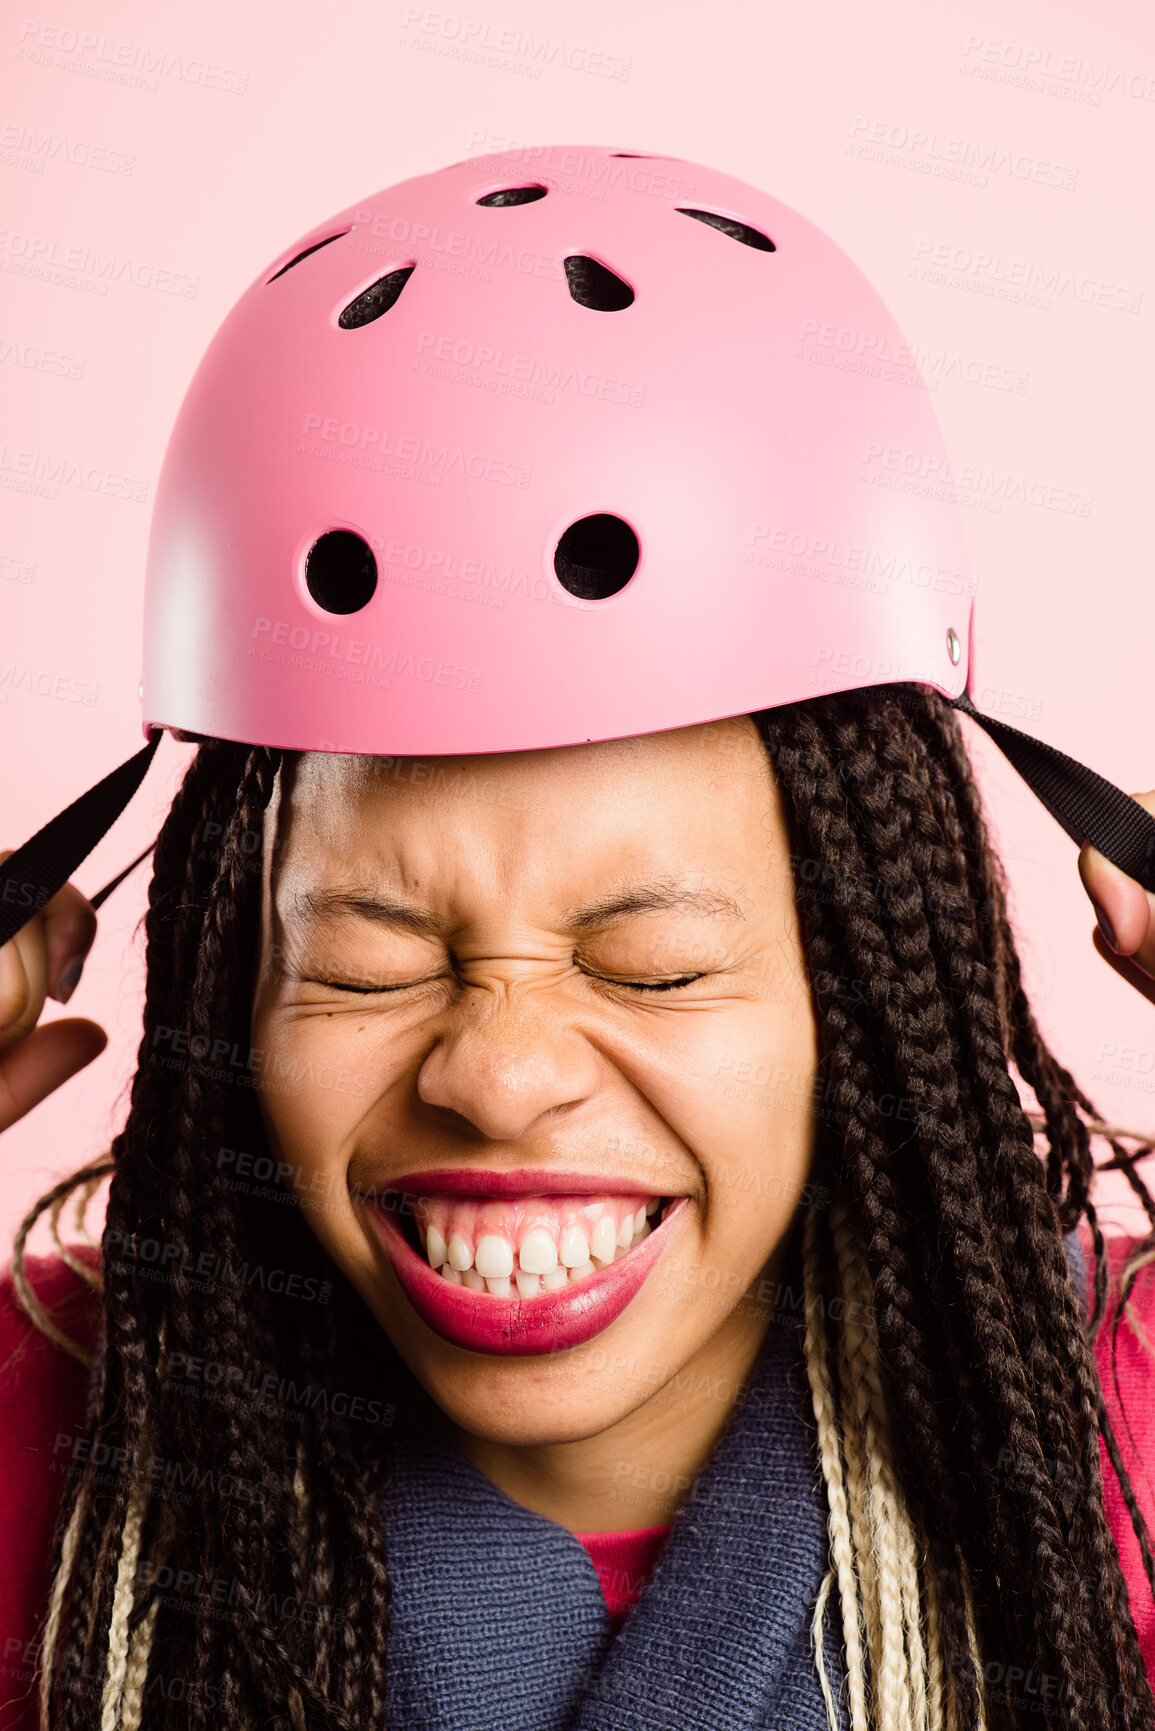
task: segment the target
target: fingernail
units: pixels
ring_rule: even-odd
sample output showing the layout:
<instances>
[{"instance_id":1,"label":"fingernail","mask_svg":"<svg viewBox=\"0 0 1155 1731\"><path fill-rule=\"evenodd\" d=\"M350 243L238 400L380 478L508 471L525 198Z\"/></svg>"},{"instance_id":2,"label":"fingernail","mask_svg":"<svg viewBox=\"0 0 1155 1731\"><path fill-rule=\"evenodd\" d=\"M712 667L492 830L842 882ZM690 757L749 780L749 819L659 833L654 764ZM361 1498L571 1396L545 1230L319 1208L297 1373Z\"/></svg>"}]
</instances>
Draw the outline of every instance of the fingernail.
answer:
<instances>
[{"instance_id":1,"label":"fingernail","mask_svg":"<svg viewBox=\"0 0 1155 1731\"><path fill-rule=\"evenodd\" d=\"M84 963L82 958L73 958L62 969L57 984L55 995L58 1001L62 1003L67 1003L80 979Z\"/></svg>"},{"instance_id":2,"label":"fingernail","mask_svg":"<svg viewBox=\"0 0 1155 1731\"><path fill-rule=\"evenodd\" d=\"M1106 941L1113 950L1117 949L1115 937L1109 920L1101 908L1096 908L1096 914L1098 926Z\"/></svg>"}]
</instances>

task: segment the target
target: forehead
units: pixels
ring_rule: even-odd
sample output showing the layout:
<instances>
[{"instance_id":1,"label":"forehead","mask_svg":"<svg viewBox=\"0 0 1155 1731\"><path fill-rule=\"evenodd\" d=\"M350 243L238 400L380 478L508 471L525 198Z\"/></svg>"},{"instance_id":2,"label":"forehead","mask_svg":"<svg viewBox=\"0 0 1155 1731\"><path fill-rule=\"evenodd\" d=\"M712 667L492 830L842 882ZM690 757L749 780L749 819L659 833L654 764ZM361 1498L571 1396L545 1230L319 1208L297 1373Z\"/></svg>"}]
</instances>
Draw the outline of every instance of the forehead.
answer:
<instances>
[{"instance_id":1,"label":"forehead","mask_svg":"<svg viewBox=\"0 0 1155 1731\"><path fill-rule=\"evenodd\" d=\"M787 850L783 814L766 752L748 716L668 732L540 750L452 757L398 758L305 753L283 775L277 822L279 867L295 877L372 881L376 875L434 887L463 875L509 893L536 880L542 885L647 868L746 876L752 865Z\"/></svg>"}]
</instances>

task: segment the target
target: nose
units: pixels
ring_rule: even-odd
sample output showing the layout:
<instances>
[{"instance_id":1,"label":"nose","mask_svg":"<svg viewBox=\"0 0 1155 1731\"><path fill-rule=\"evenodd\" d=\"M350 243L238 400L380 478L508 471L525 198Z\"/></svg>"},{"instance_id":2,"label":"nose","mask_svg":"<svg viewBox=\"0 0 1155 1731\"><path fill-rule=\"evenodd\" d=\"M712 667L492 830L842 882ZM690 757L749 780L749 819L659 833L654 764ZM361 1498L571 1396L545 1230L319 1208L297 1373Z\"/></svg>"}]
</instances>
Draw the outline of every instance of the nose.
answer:
<instances>
[{"instance_id":1,"label":"nose","mask_svg":"<svg viewBox=\"0 0 1155 1731\"><path fill-rule=\"evenodd\" d=\"M429 1052L417 1075L417 1093L425 1104L454 1114L487 1140L506 1141L525 1136L545 1115L579 1104L593 1095L599 1083L600 1063L596 1049L573 1028L560 1010L505 990L459 1007L459 1019Z\"/></svg>"}]
</instances>

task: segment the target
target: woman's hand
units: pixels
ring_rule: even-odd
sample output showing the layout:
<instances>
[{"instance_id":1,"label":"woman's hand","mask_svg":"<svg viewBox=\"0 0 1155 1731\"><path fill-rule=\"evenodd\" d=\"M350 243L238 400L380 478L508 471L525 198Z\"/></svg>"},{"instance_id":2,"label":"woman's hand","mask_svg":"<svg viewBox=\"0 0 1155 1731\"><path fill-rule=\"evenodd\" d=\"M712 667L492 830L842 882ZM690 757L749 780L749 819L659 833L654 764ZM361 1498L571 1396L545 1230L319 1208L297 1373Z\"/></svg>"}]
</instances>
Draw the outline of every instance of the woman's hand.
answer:
<instances>
[{"instance_id":1,"label":"woman's hand","mask_svg":"<svg viewBox=\"0 0 1155 1731\"><path fill-rule=\"evenodd\" d=\"M72 884L66 884L0 952L0 1131L9 1126L97 1056L107 1044L106 1032L93 1021L69 1017L36 1027L47 994L65 1003L76 984L96 932L96 915L89 902ZM1 864L13 850L0 851Z\"/></svg>"},{"instance_id":2,"label":"woman's hand","mask_svg":"<svg viewBox=\"0 0 1155 1731\"><path fill-rule=\"evenodd\" d=\"M1092 937L1096 949L1112 968L1155 1004L1155 896L1119 870L1095 848L1086 843L1078 855L1078 867L1083 884L1095 908L1099 926ZM1140 805L1155 817L1155 791L1132 795Z\"/></svg>"}]
</instances>

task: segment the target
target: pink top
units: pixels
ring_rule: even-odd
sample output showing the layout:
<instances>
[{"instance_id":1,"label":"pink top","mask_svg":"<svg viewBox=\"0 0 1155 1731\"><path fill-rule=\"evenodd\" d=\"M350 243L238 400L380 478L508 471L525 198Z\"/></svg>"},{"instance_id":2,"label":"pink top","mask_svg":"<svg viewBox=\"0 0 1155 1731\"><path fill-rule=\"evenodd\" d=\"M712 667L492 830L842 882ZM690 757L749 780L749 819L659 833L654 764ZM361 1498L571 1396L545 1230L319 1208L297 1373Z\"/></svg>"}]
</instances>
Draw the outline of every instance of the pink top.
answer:
<instances>
[{"instance_id":1,"label":"pink top","mask_svg":"<svg viewBox=\"0 0 1155 1731\"><path fill-rule=\"evenodd\" d=\"M655 1565L673 1526L669 1524L644 1529L575 1535L586 1550L597 1571L615 1634L638 1598Z\"/></svg>"},{"instance_id":2,"label":"pink top","mask_svg":"<svg viewBox=\"0 0 1155 1731\"><path fill-rule=\"evenodd\" d=\"M1124 1316L1119 1327L1115 1346L1118 1392L1111 1371L1112 1324L1119 1293L1119 1272L1138 1240L1112 1236L1106 1240L1109 1283L1107 1313L1096 1340L1096 1359L1108 1414L1137 1501L1151 1532L1155 1535L1155 1264L1146 1266L1138 1276L1129 1304L1145 1342ZM1100 1458L1104 1483L1104 1504L1128 1587L1130 1606L1147 1670L1155 1688L1155 1608L1136 1539L1117 1479L1108 1459L1105 1445L1100 1439ZM1093 1302L1093 1255L1089 1233L1084 1227L1079 1234L1086 1255L1088 1316Z\"/></svg>"}]
</instances>

